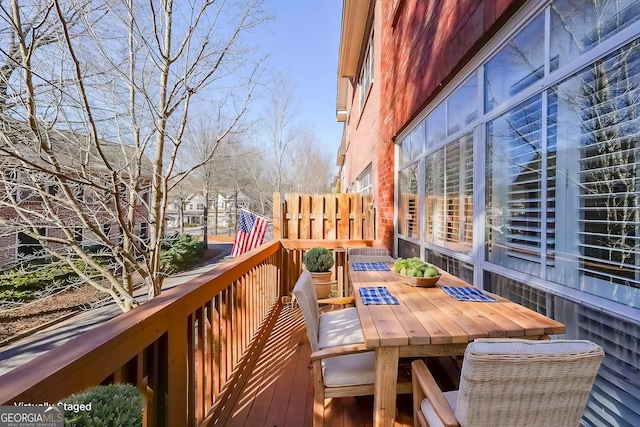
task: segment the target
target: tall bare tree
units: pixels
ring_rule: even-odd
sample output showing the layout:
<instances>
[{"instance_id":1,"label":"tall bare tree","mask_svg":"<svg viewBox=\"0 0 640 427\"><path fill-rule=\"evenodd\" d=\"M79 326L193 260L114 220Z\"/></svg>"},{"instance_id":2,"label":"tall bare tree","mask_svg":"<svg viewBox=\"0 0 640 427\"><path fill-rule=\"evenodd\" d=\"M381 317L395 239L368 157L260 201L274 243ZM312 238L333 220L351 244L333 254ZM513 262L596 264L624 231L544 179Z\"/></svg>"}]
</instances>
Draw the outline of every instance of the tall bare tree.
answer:
<instances>
[{"instance_id":1,"label":"tall bare tree","mask_svg":"<svg viewBox=\"0 0 640 427\"><path fill-rule=\"evenodd\" d=\"M189 130L189 151L191 158L199 167L193 171L193 177L199 186L198 191L204 197L203 222L203 231L204 241L208 242L209 207L211 206L212 196L217 202L217 194L236 187L230 178L231 170L229 159L233 154L239 136L247 132L247 126L236 126L233 132L226 132L228 125L225 123L227 119L220 109L215 114L200 115L197 120L194 120ZM219 214L216 203L214 219L214 234L217 234L218 214Z\"/></svg>"},{"instance_id":2,"label":"tall bare tree","mask_svg":"<svg viewBox=\"0 0 640 427\"><path fill-rule=\"evenodd\" d=\"M18 51L1 51L0 64L11 60L19 66L6 82L16 106L1 117L4 128L0 140L3 168L0 205L2 234L21 233L37 241L45 254L68 263L84 281L110 294L124 312L138 304L132 294L135 278L142 280L150 297L160 294L164 277L160 255L165 229L165 217L169 191L187 177L191 169L181 169L176 161L185 147L185 133L193 107L225 110L225 127L219 130L219 140L233 133L246 114L262 66L252 47L246 45L242 36L271 17L264 12L261 0L240 0L221 2L207 0L185 3L163 0L156 2L125 0L94 3L100 7L82 7L57 0L47 3L42 15L58 36L44 49L38 49L37 35L45 19L29 26L23 17L33 12L31 4L11 0L4 16ZM86 248L99 245L101 257L94 257ZM211 159L205 157L191 167L198 168Z\"/></svg>"},{"instance_id":3,"label":"tall bare tree","mask_svg":"<svg viewBox=\"0 0 640 427\"><path fill-rule=\"evenodd\" d=\"M249 174L260 195L261 204L266 204L269 208L273 192L324 192L329 190L333 167L329 158L315 135L312 127L297 120L297 102L294 87L291 83L292 79L283 74L276 74L269 86L269 101L262 122L262 139L259 139L261 156L269 161L265 164L253 164Z\"/></svg>"},{"instance_id":4,"label":"tall bare tree","mask_svg":"<svg viewBox=\"0 0 640 427\"><path fill-rule=\"evenodd\" d=\"M23 99L25 87L9 84L15 81L15 74L20 72L22 60L22 38L29 40L29 48L32 53L37 50L45 50L49 46L54 44L64 37L63 28L58 22L51 3L45 0L33 0L26 5L20 8L19 15L15 16L15 9L13 1L10 5L0 1L0 112L10 110ZM64 17L69 37L78 37L84 33L83 19L90 15L98 22L105 11L99 3L95 3L88 0L82 0L61 5L61 12ZM36 93L52 89L46 85L35 84L33 89ZM16 16L20 18L20 25L21 37L17 34L18 28L15 23Z\"/></svg>"},{"instance_id":5,"label":"tall bare tree","mask_svg":"<svg viewBox=\"0 0 640 427\"><path fill-rule=\"evenodd\" d=\"M264 128L268 141L268 145L272 159L274 186L274 191L279 192L283 191L283 182L285 178L286 171L290 169L294 161L292 149L298 129L295 124L296 108L294 95L295 91L291 84L291 79L286 78L285 74L276 74L271 83L268 106L265 111Z\"/></svg>"}]
</instances>

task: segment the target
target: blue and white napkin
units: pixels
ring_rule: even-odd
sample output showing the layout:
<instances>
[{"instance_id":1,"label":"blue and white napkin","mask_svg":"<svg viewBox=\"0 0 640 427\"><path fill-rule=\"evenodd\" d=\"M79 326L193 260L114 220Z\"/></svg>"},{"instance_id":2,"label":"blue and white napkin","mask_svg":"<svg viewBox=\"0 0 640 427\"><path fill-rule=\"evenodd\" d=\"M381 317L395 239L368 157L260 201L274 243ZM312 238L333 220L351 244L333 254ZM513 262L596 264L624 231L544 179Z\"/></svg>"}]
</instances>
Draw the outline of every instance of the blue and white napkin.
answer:
<instances>
[{"instance_id":1,"label":"blue and white napkin","mask_svg":"<svg viewBox=\"0 0 640 427\"><path fill-rule=\"evenodd\" d=\"M388 289L382 286L376 287L364 287L359 289L360 297L361 295L363 305L375 304L376 305L386 304L395 305L399 304L398 299L394 296L389 293Z\"/></svg>"},{"instance_id":2,"label":"blue and white napkin","mask_svg":"<svg viewBox=\"0 0 640 427\"><path fill-rule=\"evenodd\" d=\"M350 264L353 271L390 271L390 267L386 263L380 262L354 262Z\"/></svg>"},{"instance_id":3,"label":"blue and white napkin","mask_svg":"<svg viewBox=\"0 0 640 427\"><path fill-rule=\"evenodd\" d=\"M441 288L446 292L446 293L460 301L490 302L497 302L497 299L491 296L487 295L483 293L479 289L472 287L451 287L445 286Z\"/></svg>"}]
</instances>

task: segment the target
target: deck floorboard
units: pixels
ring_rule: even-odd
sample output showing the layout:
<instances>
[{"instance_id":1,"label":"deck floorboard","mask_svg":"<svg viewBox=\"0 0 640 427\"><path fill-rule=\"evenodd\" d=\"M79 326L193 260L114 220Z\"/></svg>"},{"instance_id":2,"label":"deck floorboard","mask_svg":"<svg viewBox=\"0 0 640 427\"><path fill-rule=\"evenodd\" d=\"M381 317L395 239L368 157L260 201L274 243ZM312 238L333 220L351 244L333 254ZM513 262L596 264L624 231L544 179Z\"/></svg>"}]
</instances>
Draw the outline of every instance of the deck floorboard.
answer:
<instances>
[{"instance_id":1,"label":"deck floorboard","mask_svg":"<svg viewBox=\"0 0 640 427\"><path fill-rule=\"evenodd\" d=\"M235 405L223 411L230 411L224 425L230 427L301 427L312 426L313 410L313 392L312 371L309 358L311 352L301 312L297 309L286 306L281 311L275 326L266 343L242 390L233 391L238 394ZM371 396L336 399L327 399L325 411L325 427L372 427L373 400ZM411 396L405 395L398 398L398 410L395 427L408 427L412 425L411 406Z\"/></svg>"}]
</instances>

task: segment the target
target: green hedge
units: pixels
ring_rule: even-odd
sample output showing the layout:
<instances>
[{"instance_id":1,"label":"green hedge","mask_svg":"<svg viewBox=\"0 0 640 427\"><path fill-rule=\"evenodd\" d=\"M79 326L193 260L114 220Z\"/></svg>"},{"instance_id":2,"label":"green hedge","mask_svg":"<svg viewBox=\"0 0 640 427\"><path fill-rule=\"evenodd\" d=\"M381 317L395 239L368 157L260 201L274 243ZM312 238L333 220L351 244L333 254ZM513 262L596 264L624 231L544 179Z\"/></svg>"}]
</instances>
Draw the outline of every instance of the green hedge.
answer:
<instances>
[{"instance_id":1,"label":"green hedge","mask_svg":"<svg viewBox=\"0 0 640 427\"><path fill-rule=\"evenodd\" d=\"M80 393L70 396L62 401L64 407L66 427L133 427L142 426L143 399L141 393L131 384L112 384L103 386L97 386Z\"/></svg>"},{"instance_id":2,"label":"green hedge","mask_svg":"<svg viewBox=\"0 0 640 427\"><path fill-rule=\"evenodd\" d=\"M29 300L34 298L38 292L50 287L61 287L67 285L75 274L69 265L59 263L45 265L27 265L21 268L14 268L0 272L0 300Z\"/></svg>"},{"instance_id":3,"label":"green hedge","mask_svg":"<svg viewBox=\"0 0 640 427\"><path fill-rule=\"evenodd\" d=\"M41 260L0 272L0 301L28 301L34 299L38 293L48 288L59 288L69 286L77 280L77 276L73 271L70 266L63 262L48 262ZM205 245L197 236L185 234L173 236L164 243L161 255L161 270L169 274L181 271L197 263L201 258ZM97 256L100 263L106 265L109 259L105 256ZM84 263L79 260L78 265L81 269L85 267Z\"/></svg>"},{"instance_id":4,"label":"green hedge","mask_svg":"<svg viewBox=\"0 0 640 427\"><path fill-rule=\"evenodd\" d=\"M70 266L65 262L46 262L40 261L38 262L26 263L21 266L2 271L0 271L0 300L13 301L27 301L35 298L39 292L43 291L48 288L60 288L68 286L77 281L77 276ZM77 265L81 269L85 269L86 265L83 261L78 261ZM104 265L107 261L107 257L101 257L97 260Z\"/></svg>"}]
</instances>

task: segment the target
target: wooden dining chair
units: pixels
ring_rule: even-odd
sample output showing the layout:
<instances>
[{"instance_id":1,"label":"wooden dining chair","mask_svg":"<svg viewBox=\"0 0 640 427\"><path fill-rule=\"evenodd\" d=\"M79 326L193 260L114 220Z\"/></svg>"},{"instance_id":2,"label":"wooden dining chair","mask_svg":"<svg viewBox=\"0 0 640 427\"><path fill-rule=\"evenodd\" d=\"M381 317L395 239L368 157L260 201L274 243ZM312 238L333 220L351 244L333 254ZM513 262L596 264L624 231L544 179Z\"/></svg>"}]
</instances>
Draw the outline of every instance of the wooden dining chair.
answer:
<instances>
[{"instance_id":1,"label":"wooden dining chair","mask_svg":"<svg viewBox=\"0 0 640 427\"><path fill-rule=\"evenodd\" d=\"M311 277L308 271L303 271L293 290L293 294L302 312L312 352L311 359L313 366L314 400L313 408L314 412L313 423L314 427L322 427L324 420L325 398L371 395L374 393L375 365L375 353L364 346L362 331L356 309L352 307L320 313L316 296ZM412 393L411 378L399 378L398 393Z\"/></svg>"},{"instance_id":2,"label":"wooden dining chair","mask_svg":"<svg viewBox=\"0 0 640 427\"><path fill-rule=\"evenodd\" d=\"M557 340L537 341L518 339L480 339L469 344L465 353L458 390L442 393L427 367L419 360L412 363L413 383L414 425L434 427L447 426L500 427L539 426L578 427L580 420L604 354L601 347L590 341L574 340Z\"/></svg>"}]
</instances>

